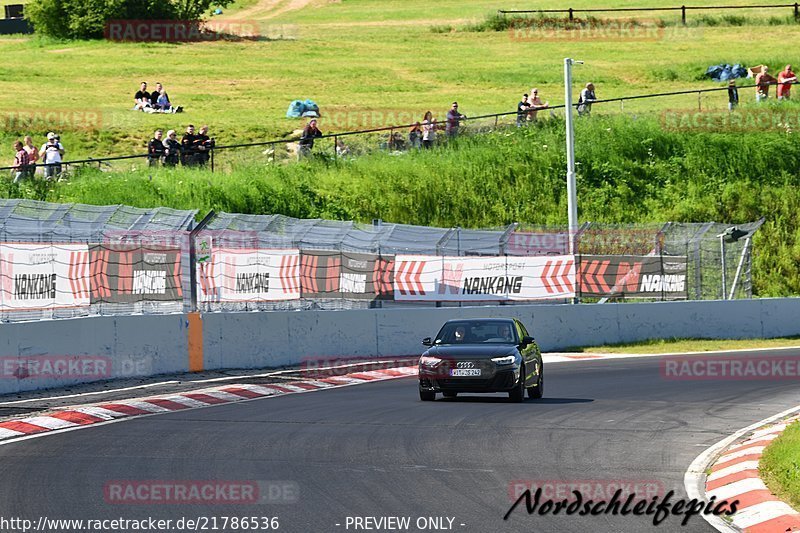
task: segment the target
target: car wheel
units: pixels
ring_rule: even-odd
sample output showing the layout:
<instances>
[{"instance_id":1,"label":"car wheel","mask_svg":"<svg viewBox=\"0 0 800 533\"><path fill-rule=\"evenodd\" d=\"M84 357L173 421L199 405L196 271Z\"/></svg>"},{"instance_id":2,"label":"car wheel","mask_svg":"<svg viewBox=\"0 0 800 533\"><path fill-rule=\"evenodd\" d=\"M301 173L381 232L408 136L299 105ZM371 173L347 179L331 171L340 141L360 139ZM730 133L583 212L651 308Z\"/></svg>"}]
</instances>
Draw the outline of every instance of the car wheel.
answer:
<instances>
[{"instance_id":1,"label":"car wheel","mask_svg":"<svg viewBox=\"0 0 800 533\"><path fill-rule=\"evenodd\" d=\"M520 370L520 377L517 384L515 385L514 389L509 392L509 398L511 402L515 403L519 403L524 400L525 386L525 369L523 365Z\"/></svg>"},{"instance_id":2,"label":"car wheel","mask_svg":"<svg viewBox=\"0 0 800 533\"><path fill-rule=\"evenodd\" d=\"M532 399L539 399L543 397L543 388L544 384L543 379L543 365L540 364L539 369L539 373L536 385L527 389L528 397Z\"/></svg>"},{"instance_id":3,"label":"car wheel","mask_svg":"<svg viewBox=\"0 0 800 533\"><path fill-rule=\"evenodd\" d=\"M436 393L432 391L428 391L420 389L419 392L421 402L422 401L434 401L435 399Z\"/></svg>"},{"instance_id":4,"label":"car wheel","mask_svg":"<svg viewBox=\"0 0 800 533\"><path fill-rule=\"evenodd\" d=\"M456 392L444 392L443 395L446 398L456 398L458 393Z\"/></svg>"}]
</instances>

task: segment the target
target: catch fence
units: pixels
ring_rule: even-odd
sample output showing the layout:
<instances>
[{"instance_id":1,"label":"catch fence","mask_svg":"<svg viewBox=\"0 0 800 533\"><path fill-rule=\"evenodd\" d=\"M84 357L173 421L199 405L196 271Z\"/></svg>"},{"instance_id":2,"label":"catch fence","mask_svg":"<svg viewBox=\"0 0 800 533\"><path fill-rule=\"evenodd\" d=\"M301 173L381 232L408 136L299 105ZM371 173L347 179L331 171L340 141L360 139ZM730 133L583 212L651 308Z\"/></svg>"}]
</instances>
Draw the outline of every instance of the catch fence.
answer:
<instances>
[{"instance_id":1,"label":"catch fence","mask_svg":"<svg viewBox=\"0 0 800 533\"><path fill-rule=\"evenodd\" d=\"M670 223L655 225L616 225L585 223L573 234L563 227L524 226L516 223L498 229L439 228L376 222L369 224L315 219L306 220L277 215L247 215L211 212L197 224L195 211L47 203L19 200L0 200L0 320L10 321L115 314L311 309L337 309L421 306L509 305L536 302L715 299L752 297L752 236L764 220L733 227L714 223Z\"/></svg>"}]
</instances>

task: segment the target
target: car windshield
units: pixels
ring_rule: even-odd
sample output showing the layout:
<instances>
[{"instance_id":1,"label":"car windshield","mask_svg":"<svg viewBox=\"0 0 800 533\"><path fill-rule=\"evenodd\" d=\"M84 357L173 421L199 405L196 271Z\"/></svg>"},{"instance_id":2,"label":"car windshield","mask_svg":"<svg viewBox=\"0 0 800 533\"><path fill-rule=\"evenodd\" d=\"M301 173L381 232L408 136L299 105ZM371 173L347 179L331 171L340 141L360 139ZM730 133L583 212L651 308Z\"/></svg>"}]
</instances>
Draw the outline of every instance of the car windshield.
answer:
<instances>
[{"instance_id":1,"label":"car windshield","mask_svg":"<svg viewBox=\"0 0 800 533\"><path fill-rule=\"evenodd\" d=\"M445 323L435 339L435 344L496 344L518 344L513 322L509 321L485 320L466 320Z\"/></svg>"}]
</instances>

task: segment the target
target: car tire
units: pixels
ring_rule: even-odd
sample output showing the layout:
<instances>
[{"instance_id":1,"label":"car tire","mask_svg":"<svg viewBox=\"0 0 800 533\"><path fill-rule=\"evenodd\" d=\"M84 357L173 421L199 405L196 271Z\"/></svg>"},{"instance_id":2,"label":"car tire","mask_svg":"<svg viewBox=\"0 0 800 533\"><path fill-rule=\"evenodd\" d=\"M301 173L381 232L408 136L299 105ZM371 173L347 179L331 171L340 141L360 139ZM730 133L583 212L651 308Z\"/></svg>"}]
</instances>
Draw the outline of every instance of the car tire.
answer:
<instances>
[{"instance_id":1,"label":"car tire","mask_svg":"<svg viewBox=\"0 0 800 533\"><path fill-rule=\"evenodd\" d=\"M436 396L436 393L432 391L428 391L420 389L419 392L421 402L422 401L434 401Z\"/></svg>"},{"instance_id":2,"label":"car tire","mask_svg":"<svg viewBox=\"0 0 800 533\"><path fill-rule=\"evenodd\" d=\"M444 392L443 395L446 398L456 398L458 394L457 392Z\"/></svg>"},{"instance_id":3,"label":"car tire","mask_svg":"<svg viewBox=\"0 0 800 533\"><path fill-rule=\"evenodd\" d=\"M537 381L537 385L527 388L528 397L532 399L539 399L543 397L543 389L544 385L543 372L543 365L540 364L539 375Z\"/></svg>"},{"instance_id":4,"label":"car tire","mask_svg":"<svg viewBox=\"0 0 800 533\"><path fill-rule=\"evenodd\" d=\"M523 365L520 369L520 377L517 384L515 386L509 393L509 400L513 403L520 403L524 400L525 388L525 369Z\"/></svg>"}]
</instances>

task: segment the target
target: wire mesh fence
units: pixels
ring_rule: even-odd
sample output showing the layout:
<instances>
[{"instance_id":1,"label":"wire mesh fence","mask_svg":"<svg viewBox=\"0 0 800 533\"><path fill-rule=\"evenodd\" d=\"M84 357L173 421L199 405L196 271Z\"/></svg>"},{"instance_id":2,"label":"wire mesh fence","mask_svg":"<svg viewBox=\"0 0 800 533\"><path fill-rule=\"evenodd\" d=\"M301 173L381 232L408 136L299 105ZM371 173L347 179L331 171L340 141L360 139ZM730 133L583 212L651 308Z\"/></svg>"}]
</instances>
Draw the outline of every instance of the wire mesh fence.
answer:
<instances>
[{"instance_id":1,"label":"wire mesh fence","mask_svg":"<svg viewBox=\"0 0 800 533\"><path fill-rule=\"evenodd\" d=\"M564 227L528 226L516 223L504 227L483 229L442 228L386 223L376 219L372 224L316 219L297 219L280 215L250 215L212 212L196 224L196 211L50 203L3 199L0 203L0 320L10 321L99 315L182 312L187 310L230 311L515 304L545 302L705 299L728 299L752 297L752 237L764 220L733 227L716 223L680 223L625 225L586 223L573 233Z\"/></svg>"}]
</instances>

